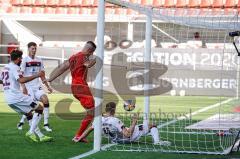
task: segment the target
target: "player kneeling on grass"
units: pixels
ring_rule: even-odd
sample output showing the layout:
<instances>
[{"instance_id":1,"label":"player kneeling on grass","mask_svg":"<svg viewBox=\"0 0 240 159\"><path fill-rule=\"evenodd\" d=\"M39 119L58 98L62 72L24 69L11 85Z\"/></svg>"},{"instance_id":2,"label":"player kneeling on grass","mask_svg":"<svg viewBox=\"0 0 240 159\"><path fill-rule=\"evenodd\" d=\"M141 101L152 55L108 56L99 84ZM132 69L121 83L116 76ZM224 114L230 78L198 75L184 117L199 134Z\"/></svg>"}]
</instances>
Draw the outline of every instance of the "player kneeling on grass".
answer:
<instances>
[{"instance_id":1,"label":"player kneeling on grass","mask_svg":"<svg viewBox=\"0 0 240 159\"><path fill-rule=\"evenodd\" d=\"M39 138L40 142L52 141L51 137L46 136L41 133L38 127L38 124L41 119L41 118L43 111L43 107L39 105L36 104L31 97L22 93L20 89L20 84L28 82L40 77L44 76L44 72L42 71L32 76L27 77L23 77L19 67L21 63L22 59L22 51L17 50L13 50L11 53L11 62L5 66L1 72L0 77L0 82L3 86L5 99L9 106L14 110L19 113L26 115L29 122L30 128L26 135L28 138L35 142L39 142L35 134L37 134ZM36 111L35 112L32 116L32 111Z\"/></svg>"},{"instance_id":2,"label":"player kneeling on grass","mask_svg":"<svg viewBox=\"0 0 240 159\"><path fill-rule=\"evenodd\" d=\"M125 126L121 120L115 117L116 107L116 103L112 102L111 102L107 104L105 109L106 113L102 118L102 128L104 136L105 136L110 139L113 143L130 143L134 142L138 140L143 136L147 135L150 131L150 133L153 139L153 144L158 145L166 146L170 146L171 144L170 142L166 141L161 141L159 138L159 134L158 130L155 126L149 125L147 120L143 121L143 124L139 125L137 125L138 117L139 116L135 114L132 119L132 122L129 128ZM79 140L86 137L93 129L93 127L89 127L83 134L80 138Z\"/></svg>"}]
</instances>

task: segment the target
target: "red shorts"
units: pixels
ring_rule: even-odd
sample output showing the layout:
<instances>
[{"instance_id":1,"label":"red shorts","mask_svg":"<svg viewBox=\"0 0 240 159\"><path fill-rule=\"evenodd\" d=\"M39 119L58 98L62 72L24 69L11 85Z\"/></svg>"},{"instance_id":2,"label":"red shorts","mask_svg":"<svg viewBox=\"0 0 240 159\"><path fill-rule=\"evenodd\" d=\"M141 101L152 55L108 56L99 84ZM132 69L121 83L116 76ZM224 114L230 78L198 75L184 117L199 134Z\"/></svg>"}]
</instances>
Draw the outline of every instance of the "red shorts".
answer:
<instances>
[{"instance_id":1,"label":"red shorts","mask_svg":"<svg viewBox=\"0 0 240 159\"><path fill-rule=\"evenodd\" d=\"M82 83L84 84L74 84L71 86L72 92L74 97L79 100L81 104L85 109L89 109L93 108L95 103L94 100L94 99L90 90L90 88L89 88L87 83Z\"/></svg>"}]
</instances>

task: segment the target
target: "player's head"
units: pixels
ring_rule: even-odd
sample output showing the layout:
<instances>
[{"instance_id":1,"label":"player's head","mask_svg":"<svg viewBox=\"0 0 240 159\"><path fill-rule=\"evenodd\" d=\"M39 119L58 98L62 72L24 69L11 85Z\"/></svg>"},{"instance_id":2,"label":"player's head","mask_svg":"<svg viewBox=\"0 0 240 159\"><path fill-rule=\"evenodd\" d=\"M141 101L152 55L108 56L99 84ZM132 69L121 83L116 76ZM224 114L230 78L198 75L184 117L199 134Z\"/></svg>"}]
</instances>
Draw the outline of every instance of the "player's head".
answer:
<instances>
[{"instance_id":1,"label":"player's head","mask_svg":"<svg viewBox=\"0 0 240 159\"><path fill-rule=\"evenodd\" d=\"M29 56L34 57L36 53L37 49L37 44L34 42L29 42L27 46L28 46L28 48Z\"/></svg>"},{"instance_id":2,"label":"player's head","mask_svg":"<svg viewBox=\"0 0 240 159\"><path fill-rule=\"evenodd\" d=\"M114 115L116 110L116 103L112 102L110 102L106 104L106 108L105 109L106 113L108 113L112 115Z\"/></svg>"},{"instance_id":3,"label":"player's head","mask_svg":"<svg viewBox=\"0 0 240 159\"><path fill-rule=\"evenodd\" d=\"M21 62L22 62L22 58L23 52L19 50L13 50L10 55L11 59L11 61L12 61L16 64L20 66Z\"/></svg>"},{"instance_id":4,"label":"player's head","mask_svg":"<svg viewBox=\"0 0 240 159\"><path fill-rule=\"evenodd\" d=\"M90 41L88 41L87 43L86 41L85 47L84 45L83 51L87 53L88 56L89 54L89 56L93 54L96 49L96 46L94 42Z\"/></svg>"}]
</instances>

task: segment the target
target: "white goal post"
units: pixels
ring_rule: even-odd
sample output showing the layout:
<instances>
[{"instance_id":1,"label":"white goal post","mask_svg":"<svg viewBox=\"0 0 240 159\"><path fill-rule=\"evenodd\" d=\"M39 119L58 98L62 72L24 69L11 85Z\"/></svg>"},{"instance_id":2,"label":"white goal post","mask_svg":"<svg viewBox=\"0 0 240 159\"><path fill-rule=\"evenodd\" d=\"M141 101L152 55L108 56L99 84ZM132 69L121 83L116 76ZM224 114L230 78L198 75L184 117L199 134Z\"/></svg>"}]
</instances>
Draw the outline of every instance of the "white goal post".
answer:
<instances>
[{"instance_id":1,"label":"white goal post","mask_svg":"<svg viewBox=\"0 0 240 159\"><path fill-rule=\"evenodd\" d=\"M172 142L172 145L166 147L153 145L147 136L142 140L135 143L125 144L119 147L109 141L104 148L109 150L109 147L113 147L113 150L118 151L148 151L165 152L188 153L213 154L228 154L231 150L239 130L239 124L231 125L233 127L224 127L224 125L232 121L230 120L239 120L239 114L233 118L229 112L230 106L238 104L239 102L237 98L229 98L225 99L225 96L219 95L219 102L212 105L207 105L203 108L199 108L188 114L178 117L174 120L170 120L167 118L163 120L155 119L159 125L158 124L158 129L163 138ZM190 9L186 8L155 8L152 6L145 6L136 3L132 3L127 0L99 0L98 7L97 32L97 56L100 61L97 61L97 68L101 68L96 77L95 88L101 91L96 91L95 97L95 101L94 138L94 144L93 151L96 152L102 150L102 125L101 120L103 96L103 68L104 54L105 17L105 2L110 3L118 7L126 9L131 9L144 15L146 17L140 20L145 21L145 45L143 53L144 69L149 70L151 69L152 37L152 28L162 31L165 35L169 35L153 24L153 18L163 21L181 26L205 29L233 31L240 28L240 22L238 18L239 14L237 11L227 15L222 10L214 12L210 9L201 11L199 8ZM219 70L220 86L219 91L223 90L222 81L225 77L230 76L233 78L239 79L239 63L237 62L236 66L229 64L228 68L225 68L223 57L227 52L224 44L221 55L221 63L222 64L210 67L215 67ZM149 81L149 74L145 74L144 79L144 114L148 114L142 118L150 119L150 108L151 104L149 92L150 88ZM212 122L214 125L214 130L206 126L207 122ZM222 70L229 69L234 73L230 74ZM185 120L193 115L198 116L193 120L191 119ZM224 39L224 43L231 42L231 40ZM234 49L230 49L230 54L234 54ZM238 83L237 88L236 94L238 94ZM175 39L170 35L168 36L172 39ZM189 16L190 12L194 15ZM202 123L201 127L197 126ZM214 109L214 113L210 111ZM224 136L220 136L222 132Z\"/></svg>"}]
</instances>

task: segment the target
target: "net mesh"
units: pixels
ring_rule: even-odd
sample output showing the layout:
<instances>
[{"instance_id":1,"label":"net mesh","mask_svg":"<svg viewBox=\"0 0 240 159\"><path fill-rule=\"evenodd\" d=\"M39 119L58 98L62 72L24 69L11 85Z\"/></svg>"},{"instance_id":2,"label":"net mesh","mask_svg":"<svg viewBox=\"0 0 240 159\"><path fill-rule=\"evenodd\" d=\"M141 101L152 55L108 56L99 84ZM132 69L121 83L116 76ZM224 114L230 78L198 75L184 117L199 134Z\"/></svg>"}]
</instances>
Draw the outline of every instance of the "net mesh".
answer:
<instances>
[{"instance_id":1,"label":"net mesh","mask_svg":"<svg viewBox=\"0 0 240 159\"><path fill-rule=\"evenodd\" d=\"M144 120L144 106L143 95L138 91L143 91L143 79L140 78L132 79L134 77L138 77L141 73L140 69L144 69L143 60L145 40L145 15L152 14L153 21L151 69L157 76L152 75L152 88L162 88L151 94L150 103L149 125L156 125L158 129L160 140L171 142L171 145L157 145L153 144L152 137L150 133L142 135L140 139L129 143L115 143L109 138L103 137L103 149L115 151L152 151L186 153L229 154L238 133L240 116L238 110L239 98L239 60L235 49L232 42L238 38L233 39L228 36L229 32L239 28L238 12L235 10L227 11L222 9L170 8L156 8L126 1L120 1L110 0L114 5L124 13L130 11L135 12L135 16L129 16L129 23L115 23L107 22L105 25L105 33L111 40L106 40L105 47L105 55L109 56L113 59L111 65L120 70L127 70L128 86L133 92L130 97L122 97L128 93L117 92L120 99L118 102L118 111L116 115L128 128L131 124L131 117L133 113L139 113L140 116L137 124L142 124ZM130 112L126 112L123 108L123 104L126 99L132 98L136 96L136 107L134 111ZM108 21L121 19L123 15L113 15L108 17ZM123 40L129 42L124 45Z\"/></svg>"}]
</instances>

